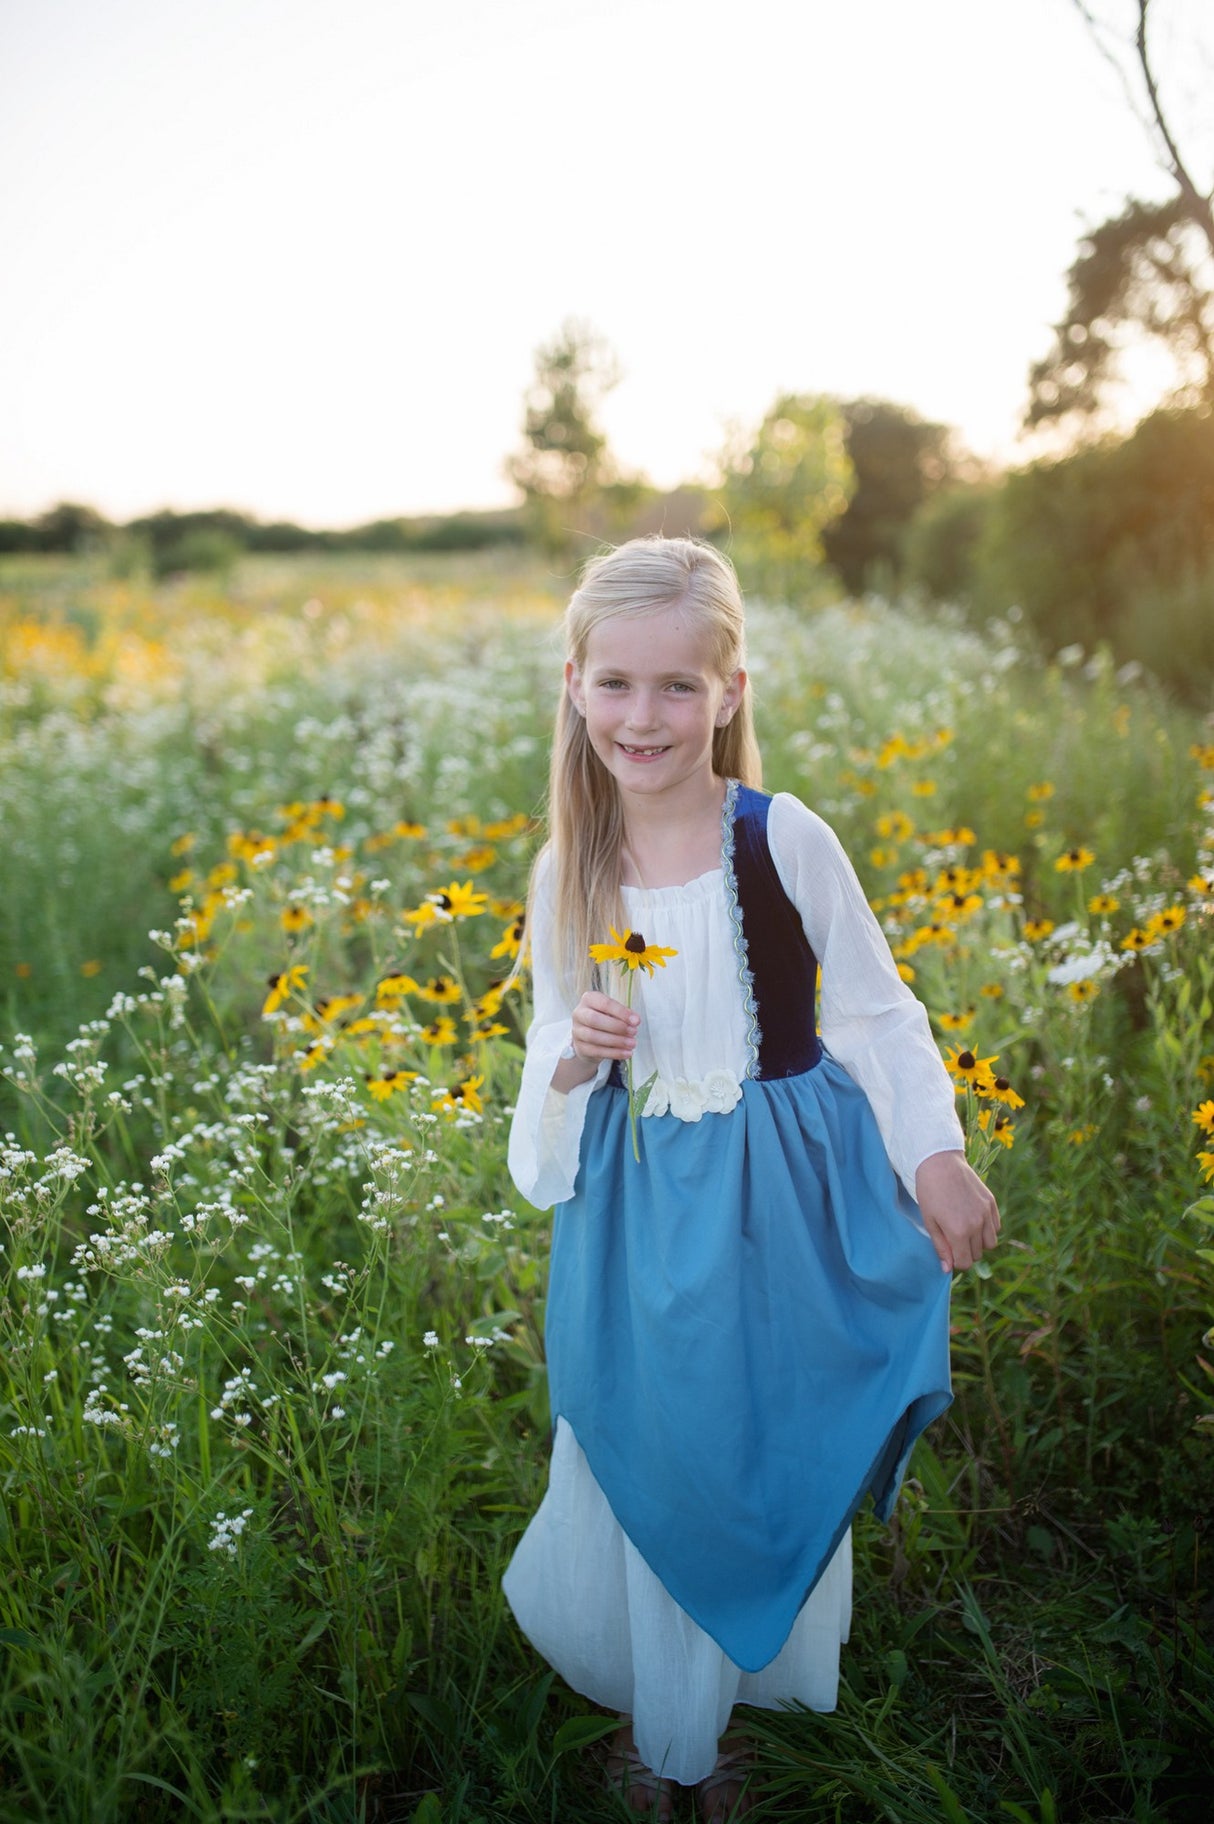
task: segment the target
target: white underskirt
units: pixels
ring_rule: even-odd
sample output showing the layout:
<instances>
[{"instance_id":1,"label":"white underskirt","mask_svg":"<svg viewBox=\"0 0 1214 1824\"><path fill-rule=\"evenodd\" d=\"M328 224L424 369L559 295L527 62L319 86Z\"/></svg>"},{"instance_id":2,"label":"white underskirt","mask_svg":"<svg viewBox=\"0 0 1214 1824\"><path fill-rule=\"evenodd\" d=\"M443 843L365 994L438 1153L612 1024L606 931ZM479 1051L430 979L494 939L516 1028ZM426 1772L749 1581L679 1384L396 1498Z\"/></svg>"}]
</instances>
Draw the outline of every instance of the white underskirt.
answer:
<instances>
[{"instance_id":1,"label":"white underskirt","mask_svg":"<svg viewBox=\"0 0 1214 1824\"><path fill-rule=\"evenodd\" d=\"M620 1528L568 1424L558 1418L547 1492L507 1570L502 1587L522 1631L571 1687L604 1708L631 1716L638 1750L647 1766L682 1784L696 1784L712 1770L733 1707L738 1703L773 1709L793 1700L817 1711L833 1711L837 1702L840 1644L848 1638L851 1613L852 1567L850 1531L843 1539L776 1658L758 1673L743 1673L673 1599Z\"/></svg>"}]
</instances>

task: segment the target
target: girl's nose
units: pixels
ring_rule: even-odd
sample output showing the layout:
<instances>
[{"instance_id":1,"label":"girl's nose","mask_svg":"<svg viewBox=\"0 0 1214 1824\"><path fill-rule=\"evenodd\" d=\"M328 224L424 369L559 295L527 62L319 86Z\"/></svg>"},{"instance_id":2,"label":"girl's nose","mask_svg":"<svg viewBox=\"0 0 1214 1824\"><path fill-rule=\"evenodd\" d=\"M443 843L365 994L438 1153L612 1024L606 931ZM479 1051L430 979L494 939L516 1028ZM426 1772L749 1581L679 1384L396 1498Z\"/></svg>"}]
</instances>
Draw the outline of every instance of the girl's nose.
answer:
<instances>
[{"instance_id":1,"label":"girl's nose","mask_svg":"<svg viewBox=\"0 0 1214 1824\"><path fill-rule=\"evenodd\" d=\"M638 691L634 694L630 707L628 719L629 726L638 730L644 730L654 727L657 718L655 700L648 692Z\"/></svg>"}]
</instances>

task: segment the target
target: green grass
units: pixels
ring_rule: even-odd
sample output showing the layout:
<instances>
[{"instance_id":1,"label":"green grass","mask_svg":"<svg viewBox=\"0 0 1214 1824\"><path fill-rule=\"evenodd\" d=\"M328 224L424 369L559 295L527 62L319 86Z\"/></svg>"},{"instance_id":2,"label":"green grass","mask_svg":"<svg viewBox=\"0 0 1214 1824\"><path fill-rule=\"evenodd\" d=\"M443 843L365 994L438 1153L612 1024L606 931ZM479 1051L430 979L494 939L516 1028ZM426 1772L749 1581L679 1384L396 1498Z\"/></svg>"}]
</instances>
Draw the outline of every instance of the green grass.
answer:
<instances>
[{"instance_id":1,"label":"green grass","mask_svg":"<svg viewBox=\"0 0 1214 1824\"><path fill-rule=\"evenodd\" d=\"M0 1308L0 1820L394 1820L462 1824L618 1818L594 1759L600 1720L536 1660L505 1611L499 1574L543 1487L547 1443L542 1341L547 1218L520 1207L503 1165L526 993L487 1003L526 874L559 661L552 624L563 581L482 555L473 563L241 565L226 595L192 583L144 591L75 565L13 565L0 572L0 783L5 803L6 880L0 903L0 1194L5 1292ZM1205 731L1144 683L1038 664L1002 629L973 632L876 603L754 611L751 654L770 786L795 790L837 824L947 1044L995 1055L1024 1098L1010 1150L974 1132L1006 1217L1004 1246L955 1290L955 1405L919 1448L893 1527L857 1522L857 1616L836 1714L755 1714L764 1819L1189 1821L1204 1816L1214 1756L1210 1549L1214 1250L1192 1114L1212 1093L1210 896L1191 883L1214 864ZM472 879L487 909L420 932L402 918L435 889ZM939 938L939 875L966 869L980 901ZM454 983L450 1004L381 987L399 973ZM268 1016L266 978L297 970ZM1095 857L1077 873L1054 862L1082 845ZM420 1034L449 1014L458 1042Z\"/></svg>"}]
</instances>

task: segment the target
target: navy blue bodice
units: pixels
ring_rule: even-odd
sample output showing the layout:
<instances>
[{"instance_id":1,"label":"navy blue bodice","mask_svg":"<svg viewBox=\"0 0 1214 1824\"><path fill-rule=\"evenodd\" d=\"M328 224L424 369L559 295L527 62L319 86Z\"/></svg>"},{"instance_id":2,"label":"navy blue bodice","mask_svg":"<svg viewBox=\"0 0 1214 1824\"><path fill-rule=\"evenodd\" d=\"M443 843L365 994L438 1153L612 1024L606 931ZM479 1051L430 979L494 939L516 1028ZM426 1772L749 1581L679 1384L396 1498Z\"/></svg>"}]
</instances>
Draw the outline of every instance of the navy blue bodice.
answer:
<instances>
[{"instance_id":1,"label":"navy blue bodice","mask_svg":"<svg viewBox=\"0 0 1214 1824\"><path fill-rule=\"evenodd\" d=\"M767 842L767 826L771 795L740 784L736 789L732 823L732 844L727 833L725 852L726 883L732 905L736 895L735 929L740 925L744 987L753 1006L753 1023L757 1028L757 1054L749 1075L767 1080L791 1077L815 1067L823 1052L816 1033L815 996L818 961L803 930L800 915L782 888Z\"/></svg>"}]
</instances>

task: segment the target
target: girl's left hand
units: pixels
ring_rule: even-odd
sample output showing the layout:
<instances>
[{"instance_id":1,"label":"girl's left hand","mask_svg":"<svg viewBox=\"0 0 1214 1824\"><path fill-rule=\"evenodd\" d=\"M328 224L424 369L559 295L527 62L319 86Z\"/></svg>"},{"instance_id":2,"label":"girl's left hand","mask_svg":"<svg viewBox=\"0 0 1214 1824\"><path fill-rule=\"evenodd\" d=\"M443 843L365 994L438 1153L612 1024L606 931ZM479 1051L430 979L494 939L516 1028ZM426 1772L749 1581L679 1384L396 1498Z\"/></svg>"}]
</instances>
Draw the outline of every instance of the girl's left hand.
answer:
<instances>
[{"instance_id":1,"label":"girl's left hand","mask_svg":"<svg viewBox=\"0 0 1214 1824\"><path fill-rule=\"evenodd\" d=\"M997 1244L1001 1223L996 1199L958 1150L932 1154L920 1164L916 1173L915 1193L926 1228L940 1258L942 1271L952 1272L970 1267Z\"/></svg>"}]
</instances>

